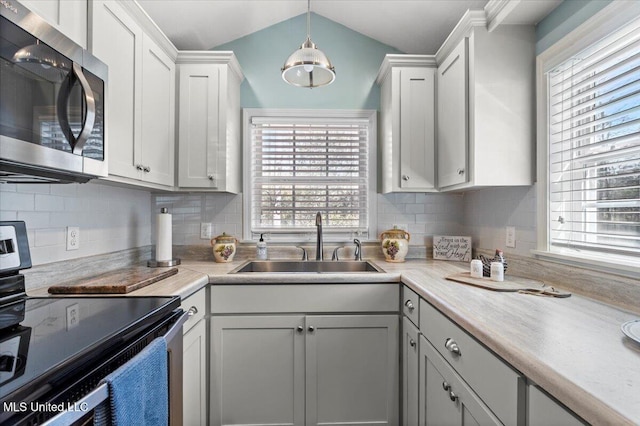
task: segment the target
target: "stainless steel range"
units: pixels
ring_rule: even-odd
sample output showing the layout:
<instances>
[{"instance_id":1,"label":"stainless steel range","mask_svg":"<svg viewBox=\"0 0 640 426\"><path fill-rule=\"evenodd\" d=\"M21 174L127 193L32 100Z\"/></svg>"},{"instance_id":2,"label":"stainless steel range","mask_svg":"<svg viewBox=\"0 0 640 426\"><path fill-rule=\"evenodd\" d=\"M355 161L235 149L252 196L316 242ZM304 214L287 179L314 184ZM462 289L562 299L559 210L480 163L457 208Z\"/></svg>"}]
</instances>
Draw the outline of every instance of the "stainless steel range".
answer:
<instances>
[{"instance_id":1,"label":"stainless steel range","mask_svg":"<svg viewBox=\"0 0 640 426\"><path fill-rule=\"evenodd\" d=\"M188 315L179 308L179 297L28 297L25 293L25 278L19 271L31 267L26 230L24 222L0 222L0 404L4 408L0 413L0 424L23 425L45 424L53 418L64 424L84 424L92 419L94 407L109 396L99 383L108 374L127 362L158 336L164 336L167 341L169 362L169 408L170 424L180 424L182 417L182 324ZM57 412L61 407L66 409L64 413Z\"/></svg>"}]
</instances>

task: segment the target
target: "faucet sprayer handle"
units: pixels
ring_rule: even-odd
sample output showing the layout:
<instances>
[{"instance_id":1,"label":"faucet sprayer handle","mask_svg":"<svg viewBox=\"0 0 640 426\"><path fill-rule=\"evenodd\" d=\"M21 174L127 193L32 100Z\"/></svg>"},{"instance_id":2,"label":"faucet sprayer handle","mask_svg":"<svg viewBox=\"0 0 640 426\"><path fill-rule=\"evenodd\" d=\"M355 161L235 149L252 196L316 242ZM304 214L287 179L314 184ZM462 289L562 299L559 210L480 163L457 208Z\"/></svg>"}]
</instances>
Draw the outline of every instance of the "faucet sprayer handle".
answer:
<instances>
[{"instance_id":1,"label":"faucet sprayer handle","mask_svg":"<svg viewBox=\"0 0 640 426\"><path fill-rule=\"evenodd\" d=\"M339 261L338 251L343 248L344 248L344 246L340 246L338 247L337 247L333 250L332 261Z\"/></svg>"},{"instance_id":2,"label":"faucet sprayer handle","mask_svg":"<svg viewBox=\"0 0 640 426\"><path fill-rule=\"evenodd\" d=\"M359 239L354 239L354 244L356 244L355 255L355 260L360 261L362 261L362 252L361 243Z\"/></svg>"},{"instance_id":3,"label":"faucet sprayer handle","mask_svg":"<svg viewBox=\"0 0 640 426\"><path fill-rule=\"evenodd\" d=\"M298 246L296 247L300 249L301 249L303 253L302 254L302 260L304 261L308 261L308 256L307 251L304 247Z\"/></svg>"}]
</instances>

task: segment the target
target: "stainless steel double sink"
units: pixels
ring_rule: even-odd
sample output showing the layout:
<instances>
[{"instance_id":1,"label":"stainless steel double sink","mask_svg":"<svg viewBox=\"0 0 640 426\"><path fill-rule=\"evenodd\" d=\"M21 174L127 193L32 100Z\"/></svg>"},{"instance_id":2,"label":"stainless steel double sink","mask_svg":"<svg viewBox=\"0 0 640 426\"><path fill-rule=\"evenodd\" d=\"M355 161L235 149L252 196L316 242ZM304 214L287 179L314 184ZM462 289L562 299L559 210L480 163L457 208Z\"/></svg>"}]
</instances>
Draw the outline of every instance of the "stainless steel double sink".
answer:
<instances>
[{"instance_id":1,"label":"stainless steel double sink","mask_svg":"<svg viewBox=\"0 0 640 426\"><path fill-rule=\"evenodd\" d=\"M229 273L380 273L385 272L370 261L292 261L286 260L280 261L275 260L271 261L249 261L244 263Z\"/></svg>"}]
</instances>

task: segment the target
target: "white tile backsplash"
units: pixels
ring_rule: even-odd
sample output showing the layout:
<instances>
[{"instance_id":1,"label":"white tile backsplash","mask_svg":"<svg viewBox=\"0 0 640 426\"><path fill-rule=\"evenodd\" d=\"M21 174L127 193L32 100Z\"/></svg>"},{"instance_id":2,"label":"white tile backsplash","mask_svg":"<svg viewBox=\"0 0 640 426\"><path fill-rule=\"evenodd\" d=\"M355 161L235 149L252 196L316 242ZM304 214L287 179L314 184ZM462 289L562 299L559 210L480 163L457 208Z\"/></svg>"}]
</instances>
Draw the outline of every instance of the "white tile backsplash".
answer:
<instances>
[{"instance_id":1,"label":"white tile backsplash","mask_svg":"<svg viewBox=\"0 0 640 426\"><path fill-rule=\"evenodd\" d=\"M33 265L37 265L101 254L133 248L151 245L151 195L150 191L111 186L93 181L85 184L0 184L0 219L5 220L22 220L26 223ZM80 226L80 250L66 251L66 226Z\"/></svg>"}]
</instances>

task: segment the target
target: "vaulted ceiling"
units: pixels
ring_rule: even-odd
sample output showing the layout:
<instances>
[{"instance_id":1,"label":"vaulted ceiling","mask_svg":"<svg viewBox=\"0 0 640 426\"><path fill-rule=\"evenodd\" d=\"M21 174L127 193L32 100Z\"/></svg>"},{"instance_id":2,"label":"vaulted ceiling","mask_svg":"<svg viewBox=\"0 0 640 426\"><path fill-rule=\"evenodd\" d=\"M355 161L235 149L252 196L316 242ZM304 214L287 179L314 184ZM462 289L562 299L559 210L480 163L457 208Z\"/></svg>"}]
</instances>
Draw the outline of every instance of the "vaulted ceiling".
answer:
<instances>
[{"instance_id":1,"label":"vaulted ceiling","mask_svg":"<svg viewBox=\"0 0 640 426\"><path fill-rule=\"evenodd\" d=\"M467 9L482 9L488 4L488 0L311 0L311 11L406 53L421 54L434 54ZM307 12L307 1L301 0L137 0L140 4L179 50L207 50ZM520 7L517 13L510 14L520 21L536 23L558 4L561 0L507 0ZM492 0L498 4L502 1Z\"/></svg>"}]
</instances>

